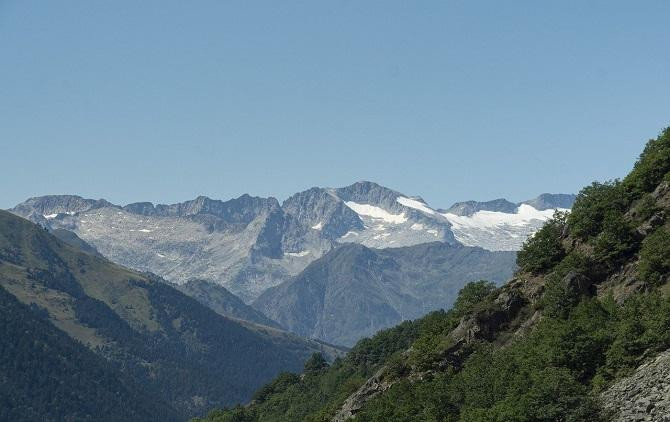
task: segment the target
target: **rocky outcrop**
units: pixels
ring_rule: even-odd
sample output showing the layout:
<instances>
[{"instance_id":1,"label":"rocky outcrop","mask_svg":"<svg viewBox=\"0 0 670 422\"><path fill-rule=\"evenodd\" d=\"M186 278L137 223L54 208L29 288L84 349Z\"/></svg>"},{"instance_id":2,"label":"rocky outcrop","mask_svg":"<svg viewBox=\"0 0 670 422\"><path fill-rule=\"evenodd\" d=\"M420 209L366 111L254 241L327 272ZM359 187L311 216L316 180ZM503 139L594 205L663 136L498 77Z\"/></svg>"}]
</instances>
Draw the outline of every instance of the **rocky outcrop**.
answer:
<instances>
[{"instance_id":1,"label":"rocky outcrop","mask_svg":"<svg viewBox=\"0 0 670 422\"><path fill-rule=\"evenodd\" d=\"M601 394L602 405L607 415L614 422L645 421L661 421L666 422L670 421L670 350L662 353L655 358L637 368L634 373L618 382Z\"/></svg>"},{"instance_id":2,"label":"rocky outcrop","mask_svg":"<svg viewBox=\"0 0 670 422\"><path fill-rule=\"evenodd\" d=\"M575 201L577 195L571 194L554 194L544 193L533 199L522 202L525 204L530 205L539 210L553 209L558 208L568 209L571 208Z\"/></svg>"},{"instance_id":3,"label":"rocky outcrop","mask_svg":"<svg viewBox=\"0 0 670 422\"><path fill-rule=\"evenodd\" d=\"M529 302L523 291L524 283L513 279L509 284L503 287L493 301L490 307L475 312L463 318L457 327L448 334L450 345L442 354L442 358L434 364L434 368L426 371L419 371L414 368L406 378L411 382L424 379L439 371L445 371L448 367L458 368L467 357L469 353L468 345L476 341L494 341L504 330L518 331L519 327L514 324L521 311ZM369 400L391 388L400 379L388 376L386 367L382 367L355 392L346 399L331 421L336 422L343 422L354 418L357 412L361 410ZM536 313L529 320L540 318Z\"/></svg>"},{"instance_id":4,"label":"rocky outcrop","mask_svg":"<svg viewBox=\"0 0 670 422\"><path fill-rule=\"evenodd\" d=\"M347 398L337 413L332 419L332 422L342 422L353 418L356 413L361 410L366 402L373 397L387 390L395 383L394 380L384 379L385 368L382 368L365 382L356 392Z\"/></svg>"}]
</instances>

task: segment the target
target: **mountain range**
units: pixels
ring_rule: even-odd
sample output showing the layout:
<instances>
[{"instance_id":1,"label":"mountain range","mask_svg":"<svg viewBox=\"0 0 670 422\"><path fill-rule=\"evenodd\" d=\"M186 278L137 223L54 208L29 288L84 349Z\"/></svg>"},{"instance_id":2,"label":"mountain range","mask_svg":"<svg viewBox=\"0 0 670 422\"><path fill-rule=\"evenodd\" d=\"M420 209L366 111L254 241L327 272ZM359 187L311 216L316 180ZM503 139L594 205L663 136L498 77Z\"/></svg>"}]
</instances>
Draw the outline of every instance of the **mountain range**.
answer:
<instances>
[{"instance_id":1,"label":"mountain range","mask_svg":"<svg viewBox=\"0 0 670 422\"><path fill-rule=\"evenodd\" d=\"M169 281L178 289L225 316L271 327L287 329L299 335L337 344L352 345L359 339L405 320L418 317L429 311L451 306L457 292L466 282L484 278L499 283L511 275L515 268L515 250L556 211L570 208L575 196L544 194L532 200L514 203L501 199L485 202L469 201L455 204L447 209L432 209L419 197L411 197L371 182L359 182L343 188L313 188L293 195L280 204L275 198L259 198L246 195L225 202L204 197L172 205L156 205L145 202L119 206L102 199L94 200L71 195L57 195L32 198L9 210L45 227L64 241L98 254L127 267L157 274Z\"/></svg>"},{"instance_id":2,"label":"mountain range","mask_svg":"<svg viewBox=\"0 0 670 422\"><path fill-rule=\"evenodd\" d=\"M492 251L514 251L558 209L569 209L575 196L544 194L535 199L516 204L505 200L457 203L445 210L431 208L419 197L411 197L371 182L359 182L343 188L314 188L292 195L281 204L274 198L260 198L247 195L226 201L200 197L190 201L169 205L156 205L146 202L118 206L102 199L95 200L69 195L56 195L31 198L9 210L14 213L51 229L65 229L71 231L112 261L140 271L150 271L178 284L195 278L222 285L249 304L264 291L298 274L312 262L340 244L356 243L375 249L411 246L435 241L479 247Z\"/></svg>"}]
</instances>

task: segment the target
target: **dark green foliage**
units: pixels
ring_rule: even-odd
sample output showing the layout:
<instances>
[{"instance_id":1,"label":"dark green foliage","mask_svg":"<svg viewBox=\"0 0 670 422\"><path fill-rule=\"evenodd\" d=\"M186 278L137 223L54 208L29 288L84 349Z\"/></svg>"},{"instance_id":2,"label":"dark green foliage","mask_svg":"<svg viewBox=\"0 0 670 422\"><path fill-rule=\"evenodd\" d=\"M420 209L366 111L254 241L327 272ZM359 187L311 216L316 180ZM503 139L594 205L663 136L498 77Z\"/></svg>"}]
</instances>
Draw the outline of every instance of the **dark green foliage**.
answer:
<instances>
[{"instance_id":1,"label":"dark green foliage","mask_svg":"<svg viewBox=\"0 0 670 422\"><path fill-rule=\"evenodd\" d=\"M411 372L411 368L402 352L396 352L387 359L385 363L386 367L386 371L387 375L393 378L399 378L404 376Z\"/></svg>"},{"instance_id":2,"label":"dark green foliage","mask_svg":"<svg viewBox=\"0 0 670 422\"><path fill-rule=\"evenodd\" d=\"M576 199L568 219L568 221L571 233L583 239L596 236L601 233L607 216L609 215L611 220L613 215L622 214L627 210L628 202L624 190L620 181L616 180L603 183L595 182L581 190Z\"/></svg>"},{"instance_id":3,"label":"dark green foliage","mask_svg":"<svg viewBox=\"0 0 670 422\"><path fill-rule=\"evenodd\" d=\"M300 379L298 375L291 373L284 372L279 375L271 382L265 385L255 393L252 400L256 402L264 402L267 398L273 394L279 393L283 391L290 386L299 383Z\"/></svg>"},{"instance_id":4,"label":"dark green foliage","mask_svg":"<svg viewBox=\"0 0 670 422\"><path fill-rule=\"evenodd\" d=\"M667 175L670 171L670 127L663 130L657 139L651 140L648 142L633 169L623 181L627 194L631 200L638 199L645 193L653 191L656 187Z\"/></svg>"},{"instance_id":5,"label":"dark green foliage","mask_svg":"<svg viewBox=\"0 0 670 422\"><path fill-rule=\"evenodd\" d=\"M599 411L594 394L604 385L639 364L643 352L663 350L670 346L670 301L657 294L634 296L622 306L617 306L610 300L583 299L573 306L564 318L545 318L532 334L515 342L506 348L498 348L483 344L468 358L460 371L438 374L434 378L413 383L403 381L393 386L389 391L368 403L356 420L365 421L600 421Z\"/></svg>"},{"instance_id":6,"label":"dark green foliage","mask_svg":"<svg viewBox=\"0 0 670 422\"><path fill-rule=\"evenodd\" d=\"M565 227L567 217L566 213L557 212L552 219L547 222L537 233L526 241L517 255L517 264L521 270L537 274L549 270L555 265L562 260L566 253L561 243L561 237Z\"/></svg>"},{"instance_id":7,"label":"dark green foliage","mask_svg":"<svg viewBox=\"0 0 670 422\"><path fill-rule=\"evenodd\" d=\"M597 237L593 240L594 250L594 258L596 262L608 267L607 270L613 270L622 263L637 246L633 233L633 228L627 219L625 219L623 213L616 210L612 210L605 213L603 218L601 231Z\"/></svg>"},{"instance_id":8,"label":"dark green foliage","mask_svg":"<svg viewBox=\"0 0 670 422\"><path fill-rule=\"evenodd\" d=\"M666 228L660 228L646 238L640 252L640 259L638 268L640 277L645 281L653 285L658 285L670 275L670 231Z\"/></svg>"},{"instance_id":9,"label":"dark green foliage","mask_svg":"<svg viewBox=\"0 0 670 422\"><path fill-rule=\"evenodd\" d=\"M481 280L476 282L471 282L467 284L460 290L457 298L452 308L455 316L459 318L472 310L475 306L479 305L493 293L496 289L495 284L485 280Z\"/></svg>"},{"instance_id":10,"label":"dark green foliage","mask_svg":"<svg viewBox=\"0 0 670 422\"><path fill-rule=\"evenodd\" d=\"M192 422L196 422L201 420L205 420L215 422L253 422L257 420L253 414L253 412L246 408L239 405L231 409L227 409L215 410L209 413L205 419L193 419Z\"/></svg>"},{"instance_id":11,"label":"dark green foliage","mask_svg":"<svg viewBox=\"0 0 670 422\"><path fill-rule=\"evenodd\" d=\"M414 322L406 321L393 328L381 331L371 338L365 338L361 340L351 349L347 355L347 360L353 364L362 368L373 368L383 362L387 358L397 351L407 349L419 335L419 326ZM432 313L427 317L429 318L436 313Z\"/></svg>"},{"instance_id":12,"label":"dark green foliage","mask_svg":"<svg viewBox=\"0 0 670 422\"><path fill-rule=\"evenodd\" d=\"M462 317L477 308L483 308L491 304L486 301L496 289L494 284L484 280L469 283L461 289L452 309L446 312L442 311L430 314L420 320L420 333L412 345L412 349L409 355L409 363L418 368L424 370L429 369L441 356L448 343L446 336L459 322ZM401 363L396 363L397 368Z\"/></svg>"},{"instance_id":13,"label":"dark green foliage","mask_svg":"<svg viewBox=\"0 0 670 422\"><path fill-rule=\"evenodd\" d=\"M657 139L649 141L633 169L623 181L616 180L603 183L596 182L580 191L567 221L570 234L579 238L593 246L595 263L600 266L601 271L608 272L615 269L637 252L640 246L639 240L634 231L634 225L643 222L658 210L650 194L670 171L670 128L664 130ZM634 212L631 217L625 214L632 208ZM546 268L538 272L545 271L550 268ZM523 257L524 251L519 254Z\"/></svg>"},{"instance_id":14,"label":"dark green foliage","mask_svg":"<svg viewBox=\"0 0 670 422\"><path fill-rule=\"evenodd\" d=\"M110 364L70 338L47 321L43 312L36 314L30 309L42 309L21 304L15 298L0 286L0 331L3 337L0 346L0 420L25 421L163 421L178 420L176 412L167 404L144 392L130 380L120 376Z\"/></svg>"},{"instance_id":15,"label":"dark green foliage","mask_svg":"<svg viewBox=\"0 0 670 422\"><path fill-rule=\"evenodd\" d=\"M566 318L569 313L576 304L581 300L582 296L579 292L572 289L567 285L561 277L550 277L547 283L545 292L542 298L541 303L545 315L555 318Z\"/></svg>"},{"instance_id":16,"label":"dark green foliage","mask_svg":"<svg viewBox=\"0 0 670 422\"><path fill-rule=\"evenodd\" d=\"M659 209L653 197L650 193L646 193L637 202L634 207L636 222L639 223L643 222L653 216Z\"/></svg>"},{"instance_id":17,"label":"dark green foliage","mask_svg":"<svg viewBox=\"0 0 670 422\"><path fill-rule=\"evenodd\" d=\"M607 361L605 367L601 369L600 373L605 380L612 379L620 374L625 372L639 363L646 351L654 352L670 348L670 301L657 293L644 295L634 296L627 301L623 307L609 306L611 315L615 321L614 335L612 343L606 354Z\"/></svg>"},{"instance_id":18,"label":"dark green foliage","mask_svg":"<svg viewBox=\"0 0 670 422\"><path fill-rule=\"evenodd\" d=\"M321 353L316 352L304 363L304 372L309 373L318 372L328 367L328 363L327 362Z\"/></svg>"}]
</instances>

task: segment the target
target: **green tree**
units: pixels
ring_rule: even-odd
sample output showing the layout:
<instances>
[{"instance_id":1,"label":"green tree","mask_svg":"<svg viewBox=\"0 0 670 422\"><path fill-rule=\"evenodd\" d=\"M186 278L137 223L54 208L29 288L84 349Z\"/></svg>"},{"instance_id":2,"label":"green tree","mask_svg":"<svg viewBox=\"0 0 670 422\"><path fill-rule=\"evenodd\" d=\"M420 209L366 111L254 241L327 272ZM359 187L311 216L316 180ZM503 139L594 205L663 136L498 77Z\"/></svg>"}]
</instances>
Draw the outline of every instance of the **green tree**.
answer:
<instances>
[{"instance_id":1,"label":"green tree","mask_svg":"<svg viewBox=\"0 0 670 422\"><path fill-rule=\"evenodd\" d=\"M467 283L464 287L460 289L459 293L453 307L456 314L460 316L465 314L471 310L475 305L481 302L489 296L496 288L494 283L486 280L479 280L479 281Z\"/></svg>"},{"instance_id":2,"label":"green tree","mask_svg":"<svg viewBox=\"0 0 670 422\"><path fill-rule=\"evenodd\" d=\"M648 142L633 169L624 180L624 184L628 194L631 199L638 199L642 194L653 191L656 187L670 171L670 127L664 129L657 138Z\"/></svg>"},{"instance_id":3,"label":"green tree","mask_svg":"<svg viewBox=\"0 0 670 422\"><path fill-rule=\"evenodd\" d=\"M526 240L517 255L517 264L522 271L526 271L537 274L549 270L564 258L566 253L561 243L561 238L566 224L567 214L562 212L557 212L535 235Z\"/></svg>"},{"instance_id":4,"label":"green tree","mask_svg":"<svg viewBox=\"0 0 670 422\"><path fill-rule=\"evenodd\" d=\"M666 228L660 228L647 237L640 252L640 259L638 268L640 277L646 282L657 285L667 278L670 273L670 231Z\"/></svg>"},{"instance_id":5,"label":"green tree","mask_svg":"<svg viewBox=\"0 0 670 422\"><path fill-rule=\"evenodd\" d=\"M307 373L317 372L322 370L328 367L328 363L320 352L314 352L311 356L304 364L304 371Z\"/></svg>"},{"instance_id":6,"label":"green tree","mask_svg":"<svg viewBox=\"0 0 670 422\"><path fill-rule=\"evenodd\" d=\"M620 180L616 180L602 183L594 181L591 185L584 188L578 194L567 221L572 233L585 240L589 238L598 235L602 230L606 215L613 213L623 214L626 209L628 204Z\"/></svg>"}]
</instances>

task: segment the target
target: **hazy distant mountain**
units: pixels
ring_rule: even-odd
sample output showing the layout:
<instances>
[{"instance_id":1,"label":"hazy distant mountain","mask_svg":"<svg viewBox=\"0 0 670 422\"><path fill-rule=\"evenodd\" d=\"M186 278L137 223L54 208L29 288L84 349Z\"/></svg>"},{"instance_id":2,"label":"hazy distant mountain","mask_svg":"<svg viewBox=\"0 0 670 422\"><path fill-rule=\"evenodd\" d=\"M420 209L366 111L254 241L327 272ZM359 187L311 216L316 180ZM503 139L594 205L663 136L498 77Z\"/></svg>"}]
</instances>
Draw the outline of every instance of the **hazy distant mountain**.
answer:
<instances>
[{"instance_id":1,"label":"hazy distant mountain","mask_svg":"<svg viewBox=\"0 0 670 422\"><path fill-rule=\"evenodd\" d=\"M205 280L193 279L181 285L174 285L175 288L192 297L202 304L207 306L221 315L228 317L233 318L281 329L280 325L252 307L246 304L239 298L220 285Z\"/></svg>"},{"instance_id":2,"label":"hazy distant mountain","mask_svg":"<svg viewBox=\"0 0 670 422\"><path fill-rule=\"evenodd\" d=\"M574 195L542 195L536 199L517 204L504 200L459 203L445 210L431 208L419 197L411 197L371 182L359 182L343 188L312 188L289 197L282 205L275 198L259 198L246 195L226 201L200 197L190 201L169 205L156 205L146 202L134 203L122 207L103 200L92 200L70 195L56 195L32 198L10 210L48 228L69 230L109 259L132 268L155 273L177 284L193 279L212 280L249 303L266 290L298 275L309 264L341 244L354 243L377 249L402 247L434 242L478 246L491 251L514 251L553 214L553 208L570 208Z\"/></svg>"},{"instance_id":3,"label":"hazy distant mountain","mask_svg":"<svg viewBox=\"0 0 670 422\"><path fill-rule=\"evenodd\" d=\"M408 319L414 319L430 311L451 306L459 291L467 282L482 279L501 282L511 276L516 268L514 252L494 252L461 245L435 242L401 248L372 249L356 244L344 244L312 263L296 277L263 293L252 305L299 335L317 338L337 344L352 345L359 339Z\"/></svg>"}]
</instances>

